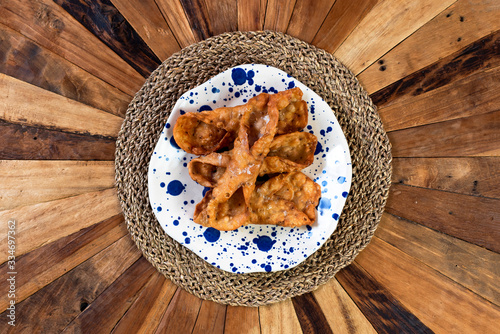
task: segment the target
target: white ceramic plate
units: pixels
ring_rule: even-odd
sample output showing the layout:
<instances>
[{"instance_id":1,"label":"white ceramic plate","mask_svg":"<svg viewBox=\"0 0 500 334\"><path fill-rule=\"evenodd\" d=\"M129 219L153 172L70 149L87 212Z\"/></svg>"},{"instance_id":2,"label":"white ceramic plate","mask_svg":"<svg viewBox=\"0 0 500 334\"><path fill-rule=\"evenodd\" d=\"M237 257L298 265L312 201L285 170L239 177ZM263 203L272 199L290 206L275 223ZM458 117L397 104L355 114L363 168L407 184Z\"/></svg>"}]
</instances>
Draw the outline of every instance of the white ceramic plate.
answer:
<instances>
[{"instance_id":1,"label":"white ceramic plate","mask_svg":"<svg viewBox=\"0 0 500 334\"><path fill-rule=\"evenodd\" d=\"M250 64L228 69L199 86L187 92L177 101L166 123L150 160L148 175L148 187L151 206L160 224L167 234L211 264L226 271L237 273L264 272L284 270L296 266L316 251L329 237L335 229L350 188L352 172L349 150L345 137L330 107L313 91L283 71L266 65ZM274 93L299 86L304 94L303 99L307 102L309 111L309 124L305 130L315 134L318 140L314 163L302 171L322 187L322 195L318 209L317 220L313 225L297 228L279 227L267 225L249 225L233 231L221 232L212 228L206 228L193 222L192 218L196 204L201 201L206 189L192 180L188 173L187 164L194 156L179 149L173 138L173 126L179 116L186 112L194 112L213 109L224 106L233 106L246 103L250 98L262 92Z\"/></svg>"}]
</instances>

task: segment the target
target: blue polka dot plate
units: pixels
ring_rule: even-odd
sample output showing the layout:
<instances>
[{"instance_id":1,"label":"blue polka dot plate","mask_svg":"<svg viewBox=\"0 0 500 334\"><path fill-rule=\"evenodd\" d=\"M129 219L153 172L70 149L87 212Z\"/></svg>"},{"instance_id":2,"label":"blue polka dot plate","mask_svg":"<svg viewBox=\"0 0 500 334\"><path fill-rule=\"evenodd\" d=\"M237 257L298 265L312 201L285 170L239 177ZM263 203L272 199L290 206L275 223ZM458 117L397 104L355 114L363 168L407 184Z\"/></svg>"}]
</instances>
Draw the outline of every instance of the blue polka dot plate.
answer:
<instances>
[{"instance_id":1,"label":"blue polka dot plate","mask_svg":"<svg viewBox=\"0 0 500 334\"><path fill-rule=\"evenodd\" d=\"M236 273L267 272L285 270L299 264L316 251L329 237L335 229L350 188L352 176L352 168L347 142L335 116L329 105L310 89L286 73L274 67L256 64L247 64L228 69L199 86L185 93L176 103L164 127L151 158L148 173L148 189L151 206L160 224L167 234L209 263L223 270ZM322 187L322 195L320 200L316 222L310 226L293 228L265 225L250 225L241 227L234 231L221 231L196 224L192 219L196 204L201 201L206 189L191 179L188 173L187 164L195 156L180 150L173 138L173 127L178 117L186 112L197 112L225 106L229 107L244 104L252 97L262 92L274 93L295 87L299 87L304 92L303 99L308 103L309 115L309 125L304 130L315 134L318 139L314 163L302 171Z\"/></svg>"}]
</instances>

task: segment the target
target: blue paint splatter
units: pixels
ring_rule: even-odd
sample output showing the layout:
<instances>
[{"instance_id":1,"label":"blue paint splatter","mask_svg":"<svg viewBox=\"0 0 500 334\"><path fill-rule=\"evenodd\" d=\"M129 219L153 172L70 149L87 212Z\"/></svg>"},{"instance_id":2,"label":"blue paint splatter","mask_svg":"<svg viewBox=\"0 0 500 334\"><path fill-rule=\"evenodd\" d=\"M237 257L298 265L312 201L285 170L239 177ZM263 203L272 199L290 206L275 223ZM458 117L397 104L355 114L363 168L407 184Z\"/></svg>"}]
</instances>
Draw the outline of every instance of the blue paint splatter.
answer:
<instances>
[{"instance_id":1,"label":"blue paint splatter","mask_svg":"<svg viewBox=\"0 0 500 334\"><path fill-rule=\"evenodd\" d=\"M182 193L182 192L185 188L183 184L179 181L178 180L174 180L170 182L167 187L167 194L169 194L173 196L177 196Z\"/></svg>"},{"instance_id":2,"label":"blue paint splatter","mask_svg":"<svg viewBox=\"0 0 500 334\"><path fill-rule=\"evenodd\" d=\"M166 123L165 127L168 129L168 127L169 129L171 125L169 124L171 123Z\"/></svg>"},{"instance_id":3,"label":"blue paint splatter","mask_svg":"<svg viewBox=\"0 0 500 334\"><path fill-rule=\"evenodd\" d=\"M240 68L236 68L232 70L231 76L233 81L234 81L235 85L242 85L246 82L247 78L245 70L244 70Z\"/></svg>"},{"instance_id":4,"label":"blue paint splatter","mask_svg":"<svg viewBox=\"0 0 500 334\"><path fill-rule=\"evenodd\" d=\"M339 215L336 213L335 212L332 216L333 219L338 220L339 219Z\"/></svg>"},{"instance_id":5,"label":"blue paint splatter","mask_svg":"<svg viewBox=\"0 0 500 334\"><path fill-rule=\"evenodd\" d=\"M344 191L342 194L343 197L346 198L347 198L348 194L349 193Z\"/></svg>"},{"instance_id":6,"label":"blue paint splatter","mask_svg":"<svg viewBox=\"0 0 500 334\"><path fill-rule=\"evenodd\" d=\"M220 231L214 228L210 227L208 228L207 228L203 234L205 238L208 242L216 242L220 237Z\"/></svg>"},{"instance_id":7,"label":"blue paint splatter","mask_svg":"<svg viewBox=\"0 0 500 334\"><path fill-rule=\"evenodd\" d=\"M314 155L316 155L322 152L323 152L323 148L320 142L317 142L317 145L315 150Z\"/></svg>"},{"instance_id":8,"label":"blue paint splatter","mask_svg":"<svg viewBox=\"0 0 500 334\"><path fill-rule=\"evenodd\" d=\"M322 209L330 209L331 207L331 200L327 198L323 198L323 196L320 200L319 204L319 208Z\"/></svg>"},{"instance_id":9,"label":"blue paint splatter","mask_svg":"<svg viewBox=\"0 0 500 334\"><path fill-rule=\"evenodd\" d=\"M324 186L327 186L327 181L325 180L324 181L323 180L321 184L324 188Z\"/></svg>"},{"instance_id":10,"label":"blue paint splatter","mask_svg":"<svg viewBox=\"0 0 500 334\"><path fill-rule=\"evenodd\" d=\"M198 111L200 112L208 110L213 110L211 109L213 108L208 105L202 105L199 109Z\"/></svg>"},{"instance_id":11,"label":"blue paint splatter","mask_svg":"<svg viewBox=\"0 0 500 334\"><path fill-rule=\"evenodd\" d=\"M294 81L290 81L288 84L288 89L291 89L295 87L295 82Z\"/></svg>"},{"instance_id":12,"label":"blue paint splatter","mask_svg":"<svg viewBox=\"0 0 500 334\"><path fill-rule=\"evenodd\" d=\"M204 187L203 192L202 190L202 195L205 196L206 192L207 192L212 188L208 187Z\"/></svg>"},{"instance_id":13,"label":"blue paint splatter","mask_svg":"<svg viewBox=\"0 0 500 334\"><path fill-rule=\"evenodd\" d=\"M214 87L212 89L212 93L219 93L220 91L218 88Z\"/></svg>"},{"instance_id":14,"label":"blue paint splatter","mask_svg":"<svg viewBox=\"0 0 500 334\"><path fill-rule=\"evenodd\" d=\"M264 269L265 269L266 272L271 272L272 271L272 267L270 265L266 265Z\"/></svg>"},{"instance_id":15,"label":"blue paint splatter","mask_svg":"<svg viewBox=\"0 0 500 334\"><path fill-rule=\"evenodd\" d=\"M185 238L184 242L185 240L185 244L190 244L190 240L191 242L190 238Z\"/></svg>"},{"instance_id":16,"label":"blue paint splatter","mask_svg":"<svg viewBox=\"0 0 500 334\"><path fill-rule=\"evenodd\" d=\"M163 182L161 182L160 185L161 188L164 188L165 187L165 183Z\"/></svg>"},{"instance_id":17,"label":"blue paint splatter","mask_svg":"<svg viewBox=\"0 0 500 334\"><path fill-rule=\"evenodd\" d=\"M174 226L178 226L179 224L179 220L174 220L173 223Z\"/></svg>"},{"instance_id":18,"label":"blue paint splatter","mask_svg":"<svg viewBox=\"0 0 500 334\"><path fill-rule=\"evenodd\" d=\"M170 138L170 143L174 148L179 149L180 149L180 148L176 142L173 136Z\"/></svg>"},{"instance_id":19,"label":"blue paint splatter","mask_svg":"<svg viewBox=\"0 0 500 334\"><path fill-rule=\"evenodd\" d=\"M162 211L162 207L160 206L158 206L157 209L158 212L161 212Z\"/></svg>"},{"instance_id":20,"label":"blue paint splatter","mask_svg":"<svg viewBox=\"0 0 500 334\"><path fill-rule=\"evenodd\" d=\"M337 180L339 184L343 184L346 180L347 179L343 176L339 176Z\"/></svg>"},{"instance_id":21,"label":"blue paint splatter","mask_svg":"<svg viewBox=\"0 0 500 334\"><path fill-rule=\"evenodd\" d=\"M270 237L266 236L257 236L259 237L253 239L253 243L256 244L259 250L266 252L270 250L276 242L276 240L272 240Z\"/></svg>"},{"instance_id":22,"label":"blue paint splatter","mask_svg":"<svg viewBox=\"0 0 500 334\"><path fill-rule=\"evenodd\" d=\"M262 88L260 85L255 85L255 90L256 92L260 92Z\"/></svg>"}]
</instances>

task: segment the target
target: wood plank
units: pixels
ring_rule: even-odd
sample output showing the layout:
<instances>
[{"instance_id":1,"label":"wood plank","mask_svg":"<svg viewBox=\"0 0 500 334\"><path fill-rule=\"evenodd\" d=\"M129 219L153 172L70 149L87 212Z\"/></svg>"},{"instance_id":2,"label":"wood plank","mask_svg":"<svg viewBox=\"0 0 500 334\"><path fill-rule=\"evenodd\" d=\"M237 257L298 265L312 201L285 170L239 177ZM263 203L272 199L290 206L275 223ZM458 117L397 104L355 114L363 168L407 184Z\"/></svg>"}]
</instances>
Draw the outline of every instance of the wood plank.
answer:
<instances>
[{"instance_id":1,"label":"wood plank","mask_svg":"<svg viewBox=\"0 0 500 334\"><path fill-rule=\"evenodd\" d=\"M29 205L79 195L85 193L112 188L114 184L114 163L110 161L54 161L20 160L0 160L0 210L11 209L15 207Z\"/></svg>"},{"instance_id":2,"label":"wood plank","mask_svg":"<svg viewBox=\"0 0 500 334\"><path fill-rule=\"evenodd\" d=\"M384 213L375 235L381 239L416 259L422 262L458 283L495 304L500 306L500 254L496 253L435 231L421 225Z\"/></svg>"},{"instance_id":3,"label":"wood plank","mask_svg":"<svg viewBox=\"0 0 500 334\"><path fill-rule=\"evenodd\" d=\"M192 334L218 333L223 334L226 314L226 305L219 304L212 301L203 300L201 306Z\"/></svg>"},{"instance_id":4,"label":"wood plank","mask_svg":"<svg viewBox=\"0 0 500 334\"><path fill-rule=\"evenodd\" d=\"M358 76L365 88L370 92L375 92L404 77L434 63L451 54L499 29L500 25L498 14L500 10L500 3L496 1L472 0L459 0L427 23L414 33L380 58L378 63L374 63Z\"/></svg>"},{"instance_id":5,"label":"wood plank","mask_svg":"<svg viewBox=\"0 0 500 334\"><path fill-rule=\"evenodd\" d=\"M259 316L259 308L255 307L231 306L228 305L226 309L225 326L224 334L257 334L261 333L260 327Z\"/></svg>"},{"instance_id":6,"label":"wood plank","mask_svg":"<svg viewBox=\"0 0 500 334\"><path fill-rule=\"evenodd\" d=\"M203 0L180 0L189 22L192 30L197 40L203 40L213 35L206 2Z\"/></svg>"},{"instance_id":7,"label":"wood plank","mask_svg":"<svg viewBox=\"0 0 500 334\"><path fill-rule=\"evenodd\" d=\"M500 66L500 31L497 31L432 64L374 93L369 90L370 96L375 104L380 107L396 99L401 98L416 96L433 90L475 73L476 71Z\"/></svg>"},{"instance_id":8,"label":"wood plank","mask_svg":"<svg viewBox=\"0 0 500 334\"><path fill-rule=\"evenodd\" d=\"M2 142L0 149L0 159L7 160L31 159L42 160L114 160L115 144L115 140L110 138L104 138L100 136L94 136L75 134L15 124L7 123L0 120L0 142Z\"/></svg>"},{"instance_id":9,"label":"wood plank","mask_svg":"<svg viewBox=\"0 0 500 334\"><path fill-rule=\"evenodd\" d=\"M393 333L397 332L414 333L432 333L432 331L424 324L409 310L383 286L361 267L355 261L348 266L344 268L336 274L337 280L356 304L373 326L377 333Z\"/></svg>"},{"instance_id":10,"label":"wood plank","mask_svg":"<svg viewBox=\"0 0 500 334\"><path fill-rule=\"evenodd\" d=\"M387 133L392 144L392 153L393 157L448 157L471 156L498 156L500 153L500 111L496 111L481 115L442 122L409 129L399 130Z\"/></svg>"},{"instance_id":11,"label":"wood plank","mask_svg":"<svg viewBox=\"0 0 500 334\"><path fill-rule=\"evenodd\" d=\"M194 328L199 311L201 306L202 300L191 294L179 287L174 295L165 313L162 318L158 327L154 333L191 333Z\"/></svg>"},{"instance_id":12,"label":"wood plank","mask_svg":"<svg viewBox=\"0 0 500 334\"><path fill-rule=\"evenodd\" d=\"M333 329L334 333L349 333L372 334L376 333L375 329L336 279L332 279L317 289L313 293L331 328Z\"/></svg>"},{"instance_id":13,"label":"wood plank","mask_svg":"<svg viewBox=\"0 0 500 334\"><path fill-rule=\"evenodd\" d=\"M213 35L217 35L226 32L238 31L238 13L237 2L232 0L217 0L219 1L204 0L207 7L208 17L210 22L211 28Z\"/></svg>"},{"instance_id":14,"label":"wood plank","mask_svg":"<svg viewBox=\"0 0 500 334\"><path fill-rule=\"evenodd\" d=\"M66 97L119 116L123 117L132 96L126 94L56 54L47 50L15 31L0 23L0 55L0 72Z\"/></svg>"},{"instance_id":15,"label":"wood plank","mask_svg":"<svg viewBox=\"0 0 500 334\"><path fill-rule=\"evenodd\" d=\"M238 22L238 31L255 31L262 30L264 26L266 11L267 0L237 0Z\"/></svg>"},{"instance_id":16,"label":"wood plank","mask_svg":"<svg viewBox=\"0 0 500 334\"><path fill-rule=\"evenodd\" d=\"M468 195L498 198L500 198L500 190L498 186L500 183L500 157L464 157L462 158L394 158L393 163L392 182L415 186L447 191Z\"/></svg>"},{"instance_id":17,"label":"wood plank","mask_svg":"<svg viewBox=\"0 0 500 334\"><path fill-rule=\"evenodd\" d=\"M390 103L379 108L378 110L386 131L391 131L440 122L464 117L468 117L483 114L500 109L500 91L496 88L500 86L500 66L496 68L478 72L469 76L449 84L417 96L398 99Z\"/></svg>"},{"instance_id":18,"label":"wood plank","mask_svg":"<svg viewBox=\"0 0 500 334\"><path fill-rule=\"evenodd\" d=\"M298 38L309 43L311 43L320 28L336 0L306 1L308 0L297 0L294 7L287 31L287 34Z\"/></svg>"},{"instance_id":19,"label":"wood plank","mask_svg":"<svg viewBox=\"0 0 500 334\"><path fill-rule=\"evenodd\" d=\"M132 95L142 86L144 79L140 74L63 9L51 0L18 1L14 0L5 0L0 8L0 22L14 30L19 32L43 47L57 54L127 94Z\"/></svg>"},{"instance_id":20,"label":"wood plank","mask_svg":"<svg viewBox=\"0 0 500 334\"><path fill-rule=\"evenodd\" d=\"M416 222L433 229L491 250L500 253L500 200L495 199L464 195L436 190L414 187L398 184L393 184L390 189L389 196L386 206L386 211L397 216Z\"/></svg>"},{"instance_id":21,"label":"wood plank","mask_svg":"<svg viewBox=\"0 0 500 334\"><path fill-rule=\"evenodd\" d=\"M175 37L181 48L188 46L198 41L195 36L190 26L189 21L183 8L181 4L180 0L155 0L162 14Z\"/></svg>"},{"instance_id":22,"label":"wood plank","mask_svg":"<svg viewBox=\"0 0 500 334\"><path fill-rule=\"evenodd\" d=\"M299 322L302 330L305 333L333 333L332 329L329 324L323 312L321 307L312 293L308 293L292 298L292 302Z\"/></svg>"},{"instance_id":23,"label":"wood plank","mask_svg":"<svg viewBox=\"0 0 500 334\"><path fill-rule=\"evenodd\" d=\"M348 67L354 74L358 74L398 44L456 1L456 0L435 1L431 0L413 1L388 0L377 3L372 9L356 27L335 52L334 55Z\"/></svg>"},{"instance_id":24,"label":"wood plank","mask_svg":"<svg viewBox=\"0 0 500 334\"><path fill-rule=\"evenodd\" d=\"M156 69L161 62L123 16L109 0L52 0L65 10L74 18L91 32L129 64L144 77L148 77L153 70Z\"/></svg>"},{"instance_id":25,"label":"wood plank","mask_svg":"<svg viewBox=\"0 0 500 334\"><path fill-rule=\"evenodd\" d=\"M26 206L0 212L0 221L6 221L14 219L16 222L16 256L20 256L44 245L62 238L122 212L117 198L116 189L109 189L107 190L94 192L49 202ZM0 242L6 242L7 234L7 224L0 224L0 230L2 233L0 236ZM0 254L0 263L6 262L8 253Z\"/></svg>"},{"instance_id":26,"label":"wood plank","mask_svg":"<svg viewBox=\"0 0 500 334\"><path fill-rule=\"evenodd\" d=\"M119 239L128 234L122 215L118 215L104 221L62 238L17 258L15 265L19 272L29 273L29 275L18 275L16 278L16 303L20 302L44 287L115 242ZM0 312L3 312L8 306L9 300L6 293L0 299ZM5 280L0 281L0 287L8 291L8 282ZM7 261L0 267L0 271L12 271L7 269Z\"/></svg>"},{"instance_id":27,"label":"wood plank","mask_svg":"<svg viewBox=\"0 0 500 334\"><path fill-rule=\"evenodd\" d=\"M107 288L135 262L140 258L141 254L129 236L125 236L80 265L59 278L25 300L16 305L16 318L24 320L16 322L16 327L7 325L6 321L0 322L0 333L17 333L21 332L34 333L41 333L60 332ZM3 312L0 316L5 317L7 313ZM60 296L58 299L53 296Z\"/></svg>"},{"instance_id":28,"label":"wood plank","mask_svg":"<svg viewBox=\"0 0 500 334\"><path fill-rule=\"evenodd\" d=\"M143 0L139 1L129 0L110 0L113 4L156 55L161 60L165 60L180 49L179 45L154 0Z\"/></svg>"},{"instance_id":29,"label":"wood plank","mask_svg":"<svg viewBox=\"0 0 500 334\"><path fill-rule=\"evenodd\" d=\"M334 4L312 41L312 44L333 54L354 29L380 0L360 0L356 1L346 0L337 0Z\"/></svg>"},{"instance_id":30,"label":"wood plank","mask_svg":"<svg viewBox=\"0 0 500 334\"><path fill-rule=\"evenodd\" d=\"M63 333L72 333L76 332L89 333L97 328L104 333L109 333L114 327L119 320L137 298L144 287L150 280L152 275L157 271L143 256L129 268L100 295L75 319L64 329Z\"/></svg>"},{"instance_id":31,"label":"wood plank","mask_svg":"<svg viewBox=\"0 0 500 334\"><path fill-rule=\"evenodd\" d=\"M273 333L303 333L302 329L294 309L291 299L288 299L283 301L259 307L259 314L261 330L262 334Z\"/></svg>"},{"instance_id":32,"label":"wood plank","mask_svg":"<svg viewBox=\"0 0 500 334\"><path fill-rule=\"evenodd\" d=\"M59 95L1 73L0 74L0 115L0 119L12 123L21 124L31 126L38 126L46 128L84 134L99 135L107 137L116 137L123 121L122 118Z\"/></svg>"},{"instance_id":33,"label":"wood plank","mask_svg":"<svg viewBox=\"0 0 500 334\"><path fill-rule=\"evenodd\" d=\"M296 0L268 0L267 2L265 19L264 26L264 30L271 30L286 33L292 14L293 10L295 6Z\"/></svg>"},{"instance_id":34,"label":"wood plank","mask_svg":"<svg viewBox=\"0 0 500 334\"><path fill-rule=\"evenodd\" d=\"M494 333L498 327L496 319L500 319L500 308L494 305L422 263L374 236L369 246L362 251L354 261L361 266L376 280L385 287L409 310L433 331L445 333L455 332L468 333Z\"/></svg>"},{"instance_id":35,"label":"wood plank","mask_svg":"<svg viewBox=\"0 0 500 334\"><path fill-rule=\"evenodd\" d=\"M161 317L165 312L177 288L172 282L167 279L159 272L155 272L152 277L135 301L113 329L112 333L145 333L145 334L154 332L159 323Z\"/></svg>"}]
</instances>

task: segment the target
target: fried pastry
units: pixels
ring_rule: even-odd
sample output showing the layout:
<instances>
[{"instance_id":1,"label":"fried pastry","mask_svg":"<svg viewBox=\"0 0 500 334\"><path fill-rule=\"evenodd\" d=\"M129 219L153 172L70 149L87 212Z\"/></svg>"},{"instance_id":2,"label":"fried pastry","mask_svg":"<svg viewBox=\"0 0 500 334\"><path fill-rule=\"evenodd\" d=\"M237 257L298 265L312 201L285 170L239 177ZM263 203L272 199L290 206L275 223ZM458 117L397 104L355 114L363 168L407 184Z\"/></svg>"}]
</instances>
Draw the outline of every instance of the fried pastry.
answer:
<instances>
[{"instance_id":1,"label":"fried pastry","mask_svg":"<svg viewBox=\"0 0 500 334\"><path fill-rule=\"evenodd\" d=\"M271 174L283 173L301 170L312 164L317 143L317 139L315 135L305 132L294 132L283 135L276 136L270 145L270 149L268 154L264 160L259 171L259 176ZM219 153L215 152L192 160L188 165L189 174L193 180L206 187L215 187L218 181L225 171L231 159L232 151Z\"/></svg>"},{"instance_id":2,"label":"fried pastry","mask_svg":"<svg viewBox=\"0 0 500 334\"><path fill-rule=\"evenodd\" d=\"M187 152L203 156L193 159L189 164L189 173L193 180L212 189L207 192L201 202L197 204L194 215L194 222L221 230L233 230L248 224L273 224L291 227L300 226L313 223L316 218L315 208L318 203L321 192L320 186L299 171L313 163L317 139L312 133L298 132L307 125L307 104L302 99L302 92L299 87L274 94L263 93L249 100L247 104L230 108L226 107L198 113L188 113L179 117L174 128L174 136L178 145ZM272 176L267 182L257 184L257 178L264 175ZM226 152L216 152L224 148Z\"/></svg>"},{"instance_id":3,"label":"fried pastry","mask_svg":"<svg viewBox=\"0 0 500 334\"><path fill-rule=\"evenodd\" d=\"M264 122L264 119L256 116L260 114L265 114L271 97L278 94L272 94L262 93L250 99L245 105L233 107L223 107L212 110L203 111L198 113L193 112L187 113L179 117L174 127L173 132L176 143L186 152L198 155L204 155L221 149L230 146L236 138L241 121L242 116L249 112L254 115L254 120L256 123L252 126L261 128L263 126L258 122ZM302 91L297 87L287 91L287 102L278 104L279 116L276 134L283 134L301 130L307 125L307 106L306 102L302 100Z\"/></svg>"}]
</instances>

